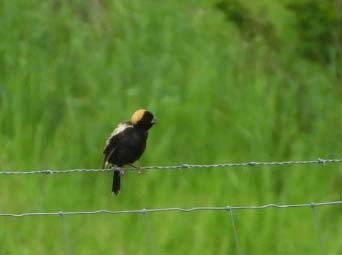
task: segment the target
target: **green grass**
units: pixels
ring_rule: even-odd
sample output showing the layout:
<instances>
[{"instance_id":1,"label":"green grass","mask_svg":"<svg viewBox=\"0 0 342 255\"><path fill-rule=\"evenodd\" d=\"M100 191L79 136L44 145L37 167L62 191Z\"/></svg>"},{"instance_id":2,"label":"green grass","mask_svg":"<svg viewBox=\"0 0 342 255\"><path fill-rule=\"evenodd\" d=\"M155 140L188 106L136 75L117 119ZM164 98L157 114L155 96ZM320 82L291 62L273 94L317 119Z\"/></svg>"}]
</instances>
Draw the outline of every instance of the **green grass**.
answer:
<instances>
[{"instance_id":1,"label":"green grass","mask_svg":"<svg viewBox=\"0 0 342 255\"><path fill-rule=\"evenodd\" d=\"M118 121L127 120L135 109L145 107L154 112L161 122L151 131L147 152L137 165L166 165L186 163L220 163L225 162L293 160L342 157L342 103L339 48L337 44L329 48L332 53L329 61L323 63L300 55L296 49L302 47L295 22L295 16L285 4L265 1L250 8L252 17L273 24L273 38L264 37L260 27L250 35L223 14L212 1L171 1L167 3L128 1L45 1L4 0L0 7L0 170L17 170L85 168L100 168L102 161L102 151L105 140ZM96 173L46 176L0 176L0 212L67 211L107 209L112 210L171 207L250 205L273 203L297 203L341 200L342 170L340 165L310 166L297 166L241 168L225 170L149 171L141 175L131 171L124 176L122 192L118 198L111 195L111 174ZM242 249L247 254L321 254L311 208L275 210L235 211L235 217ZM156 254L236 254L232 228L228 212L199 212L184 214L175 212L150 215ZM144 215L66 216L73 254L146 254L150 252ZM60 217L0 218L0 254L66 254ZM319 208L322 232L329 254L342 254L342 207Z\"/></svg>"}]
</instances>

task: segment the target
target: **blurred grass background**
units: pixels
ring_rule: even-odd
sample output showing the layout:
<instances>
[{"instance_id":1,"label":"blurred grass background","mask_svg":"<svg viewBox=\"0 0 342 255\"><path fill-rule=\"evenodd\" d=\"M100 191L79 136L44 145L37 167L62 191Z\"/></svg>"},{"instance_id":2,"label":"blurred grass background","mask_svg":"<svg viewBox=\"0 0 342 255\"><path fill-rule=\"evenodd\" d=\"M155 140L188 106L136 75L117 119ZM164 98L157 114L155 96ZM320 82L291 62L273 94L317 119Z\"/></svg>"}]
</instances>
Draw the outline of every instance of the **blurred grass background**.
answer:
<instances>
[{"instance_id":1,"label":"blurred grass background","mask_svg":"<svg viewBox=\"0 0 342 255\"><path fill-rule=\"evenodd\" d=\"M164 2L128 0L50 1L3 0L0 8L0 170L95 168L101 167L104 142L118 121L127 120L135 109L145 107L154 112L161 121L151 132L147 152L137 165L164 165L186 163L208 163L329 158L340 158L342 149L342 43L342 0L323 1L317 0L248 1L234 0L169 1ZM1 176L0 181L0 212L67 211L107 209L114 210L166 207L253 205L269 203L296 203L341 200L342 170L341 165L307 166L241 168L228 170L152 171L140 175L131 171L124 176L122 194L114 198L110 191L112 175L99 173L47 176ZM321 254L311 208L234 212L243 252L247 254ZM197 212L190 214L172 213L154 214L150 216L157 254L236 254L229 214L225 212ZM70 241L73 254L146 254L150 252L143 215L65 216L70 232ZM66 254L60 219L53 217L0 218L0 254ZM337 206L319 208L322 231L328 254L342 254L342 208Z\"/></svg>"}]
</instances>

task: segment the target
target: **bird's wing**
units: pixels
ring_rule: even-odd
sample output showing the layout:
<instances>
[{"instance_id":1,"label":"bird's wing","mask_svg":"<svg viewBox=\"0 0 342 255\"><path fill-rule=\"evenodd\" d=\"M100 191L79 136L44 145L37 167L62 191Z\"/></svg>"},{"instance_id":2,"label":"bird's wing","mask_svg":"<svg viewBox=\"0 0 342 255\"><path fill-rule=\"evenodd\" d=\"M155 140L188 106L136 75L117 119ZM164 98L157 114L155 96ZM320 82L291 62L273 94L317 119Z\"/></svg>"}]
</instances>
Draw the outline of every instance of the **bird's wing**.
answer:
<instances>
[{"instance_id":1,"label":"bird's wing","mask_svg":"<svg viewBox=\"0 0 342 255\"><path fill-rule=\"evenodd\" d=\"M108 160L112 155L115 151L116 150L116 146L115 143L109 143L105 148L104 153L105 157L104 155L103 165L102 168L106 168L108 165Z\"/></svg>"},{"instance_id":2,"label":"bird's wing","mask_svg":"<svg viewBox=\"0 0 342 255\"><path fill-rule=\"evenodd\" d=\"M106 142L106 145L103 152L105 156L104 159L103 164L103 168L105 168L107 166L108 162L108 160L113 154L117 148L118 144L118 140L121 133L128 128L133 126L129 123L128 122L124 123L121 123L115 128Z\"/></svg>"}]
</instances>

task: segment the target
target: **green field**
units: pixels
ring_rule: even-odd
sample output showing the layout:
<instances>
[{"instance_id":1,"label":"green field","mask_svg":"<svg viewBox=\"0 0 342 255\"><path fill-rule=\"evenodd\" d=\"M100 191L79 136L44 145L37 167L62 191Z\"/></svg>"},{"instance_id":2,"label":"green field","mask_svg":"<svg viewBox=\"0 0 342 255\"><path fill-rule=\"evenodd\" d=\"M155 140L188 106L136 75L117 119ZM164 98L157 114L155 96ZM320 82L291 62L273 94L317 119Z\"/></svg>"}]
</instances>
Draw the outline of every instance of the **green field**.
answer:
<instances>
[{"instance_id":1,"label":"green field","mask_svg":"<svg viewBox=\"0 0 342 255\"><path fill-rule=\"evenodd\" d=\"M81 1L47 0L5 0L0 3L0 171L15 170L101 168L104 142L119 121L128 120L133 111L143 107L155 113L160 122L151 131L146 153L136 165L144 166L153 165L200 164L257 161L305 160L323 158L342 158L342 1L301 0L261 1L223 0L177 1L97 0ZM56 254L103 254L126 255L152 254L147 229L150 223L154 253L166 255L177 254L239 254L265 255L322 254L312 208L293 208L238 211L234 213L241 249L240 253L236 249L229 212L217 211L185 213L173 212L151 214L147 219L144 215L92 215L63 217L68 230L70 251L65 243L60 216L14 218L0 216L0 255ZM270 203L287 204L342 200L342 164L313 165L167 171L125 172L121 195L115 198L111 193L112 173L83 173L64 175L0 175L0 213L75 211L106 209L119 210L172 207L261 205ZM325 254L334 255L342 254L342 205L318 208Z\"/></svg>"}]
</instances>

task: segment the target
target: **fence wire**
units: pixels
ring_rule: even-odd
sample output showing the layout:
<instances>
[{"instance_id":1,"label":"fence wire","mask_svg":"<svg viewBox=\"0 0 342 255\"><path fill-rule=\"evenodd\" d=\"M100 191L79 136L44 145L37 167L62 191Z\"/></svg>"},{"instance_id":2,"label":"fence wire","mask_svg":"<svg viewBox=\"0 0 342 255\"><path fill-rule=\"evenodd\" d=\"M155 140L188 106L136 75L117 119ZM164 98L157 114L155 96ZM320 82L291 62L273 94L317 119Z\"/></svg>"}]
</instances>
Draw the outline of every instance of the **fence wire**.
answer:
<instances>
[{"instance_id":1,"label":"fence wire","mask_svg":"<svg viewBox=\"0 0 342 255\"><path fill-rule=\"evenodd\" d=\"M321 229L320 225L320 220L319 213L316 207L314 206L312 206L313 214L316 230L317 236L319 241L321 252L322 255L327 254L328 254L325 247L325 243Z\"/></svg>"},{"instance_id":2,"label":"fence wire","mask_svg":"<svg viewBox=\"0 0 342 255\"><path fill-rule=\"evenodd\" d=\"M328 202L291 204L269 204L253 206L221 206L182 208L178 207L168 208L145 209L129 210L114 210L78 211L39 212L9 213L0 213L0 217L23 217L46 216L59 216L61 220L61 224L64 238L64 247L66 255L73 255L71 241L69 235L68 225L65 216L80 215L121 214L142 214L146 227L146 237L149 244L150 255L156 255L156 249L151 220L149 216L152 213L157 213L178 212L189 213L199 211L225 211L229 213L230 219L232 227L235 245L237 255L244 255L244 251L241 246L239 238L238 228L233 211L236 210L261 210L271 208L279 209L308 207L312 208L313 214L313 218L315 223L317 236L322 254L327 254L325 240L321 230L318 207L325 206L342 206L342 201L332 201ZM268 166L304 165L313 164L320 164L320 165L336 163L342 163L342 159L320 159L314 160L290 161L256 162L229 163L211 164L184 164L168 166L149 166L139 167L139 170L172 170L195 169L224 168L239 167ZM112 172L114 169L71 169L57 170L48 169L44 170L34 170L0 171L0 175L8 175L51 174L59 174L99 172ZM133 170L137 170L137 168L132 166L124 169Z\"/></svg>"},{"instance_id":3,"label":"fence wire","mask_svg":"<svg viewBox=\"0 0 342 255\"><path fill-rule=\"evenodd\" d=\"M72 255L71 242L69 236L69 229L68 225L66 221L63 213L60 213L60 217L62 229L63 233L64 243L65 254L68 255Z\"/></svg>"},{"instance_id":4,"label":"fence wire","mask_svg":"<svg viewBox=\"0 0 342 255\"><path fill-rule=\"evenodd\" d=\"M309 203L293 204L277 205L279 204L269 204L257 206L232 206L210 207L203 207L181 208L177 207L171 208L142 209L132 210L119 210L115 211L109 210L83 211L74 211L42 212L15 213L0 213L0 217L16 217L39 216L56 216L65 215L63 216L72 215L83 215L106 214L146 214L150 213L173 212L183 212L187 213L197 211L220 211L243 210L258 210L270 208L275 208L279 209L284 208L292 208L309 207L332 206L337 206L342 205L342 201L332 201L328 202L321 202L317 203L313 202Z\"/></svg>"},{"instance_id":5,"label":"fence wire","mask_svg":"<svg viewBox=\"0 0 342 255\"><path fill-rule=\"evenodd\" d=\"M238 255L242 255L242 254L239 238L237 228L235 221L234 214L233 215L233 210L230 206L229 210L231 223L232 225L234 239L236 248L236 252Z\"/></svg>"},{"instance_id":6,"label":"fence wire","mask_svg":"<svg viewBox=\"0 0 342 255\"><path fill-rule=\"evenodd\" d=\"M288 161L268 162L258 162L250 161L252 162L232 163L206 164L185 164L166 166L148 166L138 167L139 170L172 170L195 169L223 168L238 167L242 167L265 166L274 166L295 165L322 164L342 163L342 159L322 159L320 158L316 160ZM39 174L63 174L87 172L110 172L114 169L75 169L57 170L47 169L45 170L35 170L29 171L25 170L9 171L6 170L0 171L0 175L16 175ZM137 167L128 167L124 169L131 170L137 170Z\"/></svg>"}]
</instances>

